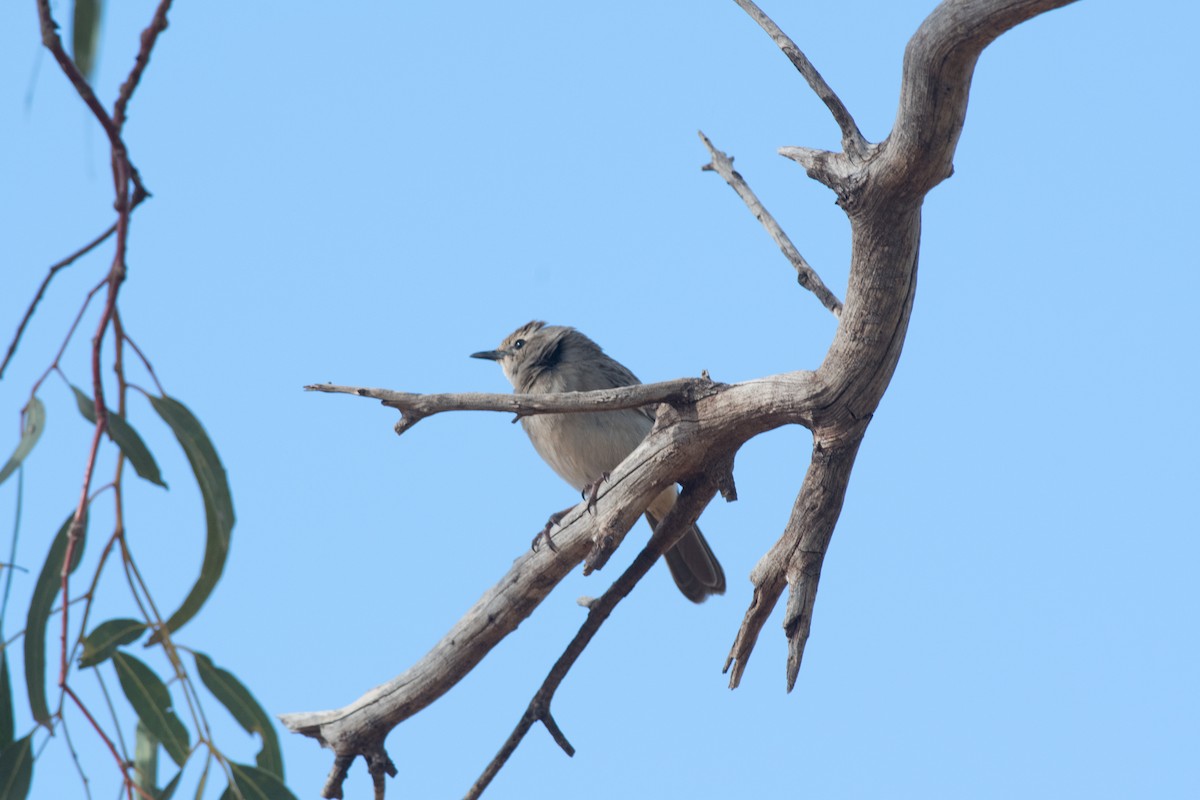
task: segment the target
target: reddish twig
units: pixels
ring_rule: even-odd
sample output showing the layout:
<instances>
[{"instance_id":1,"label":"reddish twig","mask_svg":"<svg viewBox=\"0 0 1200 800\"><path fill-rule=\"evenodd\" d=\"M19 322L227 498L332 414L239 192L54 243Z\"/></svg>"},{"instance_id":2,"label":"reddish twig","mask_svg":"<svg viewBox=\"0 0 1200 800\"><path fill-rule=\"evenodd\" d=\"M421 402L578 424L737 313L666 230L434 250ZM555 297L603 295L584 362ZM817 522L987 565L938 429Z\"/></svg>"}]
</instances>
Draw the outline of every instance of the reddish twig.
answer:
<instances>
[{"instance_id":1,"label":"reddish twig","mask_svg":"<svg viewBox=\"0 0 1200 800\"><path fill-rule=\"evenodd\" d=\"M161 0L148 26L143 32L133 68L119 89L112 117L107 113L87 81L65 50L47 0L36 0L43 43L106 133L110 141L117 219L111 228L87 246L52 267L20 325L0 371L7 365L26 325L55 273L114 234L116 239L112 263L106 278L89 293L51 367L34 385L34 392L51 370L57 370L63 354L93 296L103 286L107 286L105 304L91 342L91 364L93 399L96 420L78 504L69 531L61 572L62 614L58 687L72 699L107 745L121 768L128 796L132 799L133 791L150 800L150 795L130 780L125 762L111 741L68 684L69 582L71 567L80 541L101 439L109 424L101 368L103 342L112 323L117 350L114 367L117 373L119 411L124 412L127 384L124 378L123 343L124 336L117 310L117 297L127 273L126 257L131 211L149 195L129 157L122 135L129 102L141 79L158 36L167 26L167 13L172 0ZM113 486L116 498L116 530L98 568L98 575L114 541L121 541L123 551L123 514L120 479L123 460L119 457ZM84 615L90 608L90 593Z\"/></svg>"},{"instance_id":2,"label":"reddish twig","mask_svg":"<svg viewBox=\"0 0 1200 800\"><path fill-rule=\"evenodd\" d=\"M118 310L114 318L114 331L117 337L118 350L127 343L138 357L150 376L158 390L160 395L166 394L149 360L137 344L126 332ZM126 389L135 388L144 394L148 394L144 389L128 382L122 369L120 379ZM120 413L124 414L123 408Z\"/></svg>"},{"instance_id":3,"label":"reddish twig","mask_svg":"<svg viewBox=\"0 0 1200 800\"><path fill-rule=\"evenodd\" d=\"M146 792L135 784L128 776L128 764L120 755L111 739L104 732L97 721L73 690L68 686L64 686L64 691L72 700L101 737L120 768L125 784L128 798L132 798L132 792L136 791L145 800L154 800L153 796Z\"/></svg>"},{"instance_id":4,"label":"reddish twig","mask_svg":"<svg viewBox=\"0 0 1200 800\"><path fill-rule=\"evenodd\" d=\"M68 662L69 584L70 567L77 545L83 534L83 521L88 503L88 493L94 469L101 437L106 426L106 419L98 417L85 469L85 475L80 499L68 533L68 540L60 575L62 600L62 616L60 640L60 670L57 686L68 693L67 678Z\"/></svg>"},{"instance_id":5,"label":"reddish twig","mask_svg":"<svg viewBox=\"0 0 1200 800\"><path fill-rule=\"evenodd\" d=\"M40 386L51 373L59 370L59 364L92 299L108 282L107 276L88 292L82 305L71 324L51 364L34 383L30 392L31 397L36 394Z\"/></svg>"},{"instance_id":6,"label":"reddish twig","mask_svg":"<svg viewBox=\"0 0 1200 800\"><path fill-rule=\"evenodd\" d=\"M58 25L52 16L48 0L37 0L38 13L43 45L51 52L61 69L100 124L109 139L113 154L114 163L123 161L128 163L128 152L122 138L120 129L105 109L84 77L66 51L58 32ZM135 170L130 170L137 187L136 196L149 196Z\"/></svg>"},{"instance_id":7,"label":"reddish twig","mask_svg":"<svg viewBox=\"0 0 1200 800\"><path fill-rule=\"evenodd\" d=\"M126 108L148 64L150 55L158 37L168 26L167 16L172 0L161 0L148 26L143 31L140 38L140 47L135 59L135 63L126 79L119 88L118 97L114 105L113 121L118 131L122 130L126 117Z\"/></svg>"},{"instance_id":8,"label":"reddish twig","mask_svg":"<svg viewBox=\"0 0 1200 800\"><path fill-rule=\"evenodd\" d=\"M109 238L117 230L117 225L114 223L102 233L90 242L73 253L50 266L48 271L20 322L3 361L0 365L0 379L4 372L14 355L24 331L47 289L51 281L57 273L97 247Z\"/></svg>"}]
</instances>

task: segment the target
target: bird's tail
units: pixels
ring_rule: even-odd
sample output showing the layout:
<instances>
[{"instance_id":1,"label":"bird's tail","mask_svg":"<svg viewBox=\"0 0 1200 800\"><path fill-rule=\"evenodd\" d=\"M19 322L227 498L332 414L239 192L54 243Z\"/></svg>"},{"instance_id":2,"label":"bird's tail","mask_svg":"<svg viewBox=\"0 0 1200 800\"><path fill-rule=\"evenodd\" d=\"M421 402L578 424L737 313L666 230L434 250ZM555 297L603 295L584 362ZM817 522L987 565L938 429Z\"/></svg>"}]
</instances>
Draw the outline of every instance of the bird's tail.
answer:
<instances>
[{"instance_id":1,"label":"bird's tail","mask_svg":"<svg viewBox=\"0 0 1200 800\"><path fill-rule=\"evenodd\" d=\"M673 579L680 590L690 601L697 603L703 602L708 596L724 594L726 587L724 571L711 548L697 526L693 526L664 557ZM671 506L666 504L668 498L661 496L651 505L664 516ZM656 529L661 516L648 509L645 516L652 527ZM674 504L674 489L670 491L669 503Z\"/></svg>"}]
</instances>

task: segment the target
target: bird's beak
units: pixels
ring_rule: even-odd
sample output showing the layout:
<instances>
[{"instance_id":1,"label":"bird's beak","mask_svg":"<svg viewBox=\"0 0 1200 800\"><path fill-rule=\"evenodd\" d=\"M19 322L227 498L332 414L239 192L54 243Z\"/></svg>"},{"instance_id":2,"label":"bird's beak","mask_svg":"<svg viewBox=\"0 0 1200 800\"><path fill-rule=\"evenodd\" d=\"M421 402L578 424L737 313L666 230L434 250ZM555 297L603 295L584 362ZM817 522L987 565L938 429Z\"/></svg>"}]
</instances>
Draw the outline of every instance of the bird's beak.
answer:
<instances>
[{"instance_id":1,"label":"bird's beak","mask_svg":"<svg viewBox=\"0 0 1200 800\"><path fill-rule=\"evenodd\" d=\"M483 351L474 353L469 357L496 361L500 361L507 355L507 351L499 350L493 350L491 351Z\"/></svg>"}]
</instances>

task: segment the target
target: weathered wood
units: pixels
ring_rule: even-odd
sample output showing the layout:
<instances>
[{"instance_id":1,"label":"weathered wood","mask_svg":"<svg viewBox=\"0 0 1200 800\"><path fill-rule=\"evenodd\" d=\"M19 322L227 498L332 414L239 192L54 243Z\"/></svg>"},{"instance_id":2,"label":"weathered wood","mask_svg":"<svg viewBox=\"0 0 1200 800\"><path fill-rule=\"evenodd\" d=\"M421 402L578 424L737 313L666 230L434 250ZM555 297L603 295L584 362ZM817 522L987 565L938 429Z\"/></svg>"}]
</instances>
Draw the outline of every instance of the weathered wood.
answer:
<instances>
[{"instance_id":1,"label":"weathered wood","mask_svg":"<svg viewBox=\"0 0 1200 800\"><path fill-rule=\"evenodd\" d=\"M567 515L553 537L557 548L525 553L430 652L409 670L340 710L283 715L284 725L333 749L338 757L323 794L339 798L349 760L364 754L378 782L389 764L382 744L389 730L444 694L526 617L567 573L582 561L586 572L601 567L656 493L674 483L700 482L732 496L731 464L742 443L786 423L802 425L813 432L812 458L785 530L752 571L753 597L730 654L731 685L737 686L761 630L786 586L790 589L784 623L788 644L787 687L794 686L809 633L823 559L841 510L854 461L867 427L895 371L909 324L915 293L923 200L927 192L952 173L953 156L965 119L972 72L981 51L1000 34L1027 19L1074 0L945 0L923 22L906 49L897 121L888 137L876 145L863 140L848 111L795 45L751 1L737 0L776 41L830 108L842 132L844 153L789 146L779 152L804 166L809 176L831 188L851 221L852 247L849 283L832 346L817 371L792 372L732 385L715 384L702 378L567 395L419 395L351 387L313 386L307 388L373 397L402 411L398 434L428 414L467 409L507 411L519 414L578 412L662 403L653 432L603 483L593 514L582 503ZM831 311L837 301L807 264L788 255ZM548 714L548 696L533 704Z\"/></svg>"}]
</instances>

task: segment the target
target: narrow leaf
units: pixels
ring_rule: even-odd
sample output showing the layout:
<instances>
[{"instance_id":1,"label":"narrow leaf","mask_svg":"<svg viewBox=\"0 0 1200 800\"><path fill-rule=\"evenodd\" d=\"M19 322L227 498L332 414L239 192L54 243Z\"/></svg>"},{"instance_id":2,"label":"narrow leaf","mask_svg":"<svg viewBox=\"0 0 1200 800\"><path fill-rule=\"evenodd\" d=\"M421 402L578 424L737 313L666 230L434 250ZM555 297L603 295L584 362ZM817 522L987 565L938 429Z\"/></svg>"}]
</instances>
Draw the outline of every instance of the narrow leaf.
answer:
<instances>
[{"instance_id":1,"label":"narrow leaf","mask_svg":"<svg viewBox=\"0 0 1200 800\"><path fill-rule=\"evenodd\" d=\"M16 469L30 452L40 437L45 427L45 407L37 397L33 397L26 408L22 433L17 445L12 455L0 470L0 485L4 482Z\"/></svg>"},{"instance_id":2,"label":"narrow leaf","mask_svg":"<svg viewBox=\"0 0 1200 800\"><path fill-rule=\"evenodd\" d=\"M229 762L233 779L244 800L296 800L296 798L278 778L271 774L255 767ZM237 800L238 796L230 785L221 796L221 800Z\"/></svg>"},{"instance_id":3,"label":"narrow leaf","mask_svg":"<svg viewBox=\"0 0 1200 800\"><path fill-rule=\"evenodd\" d=\"M107 409L108 426L107 431L110 438L118 447L129 461L139 476L146 480L163 487L167 486L162 479L158 465L141 437L123 417L111 409ZM78 388L72 385L78 408L83 416L93 425L96 421L94 400Z\"/></svg>"},{"instance_id":4,"label":"narrow leaf","mask_svg":"<svg viewBox=\"0 0 1200 800\"><path fill-rule=\"evenodd\" d=\"M100 0L75 0L72 50L75 63L84 77L90 79L94 67L96 48L99 36L100 10Z\"/></svg>"},{"instance_id":5,"label":"narrow leaf","mask_svg":"<svg viewBox=\"0 0 1200 800\"><path fill-rule=\"evenodd\" d=\"M171 709L171 700L168 688L146 664L119 650L112 657L122 689L140 719L154 736L162 743L164 748L175 763L181 768L187 759L190 749L189 736L186 728Z\"/></svg>"},{"instance_id":6,"label":"narrow leaf","mask_svg":"<svg viewBox=\"0 0 1200 800\"><path fill-rule=\"evenodd\" d=\"M28 610L24 640L25 674L31 712L36 721L46 726L50 726L50 714L45 695L46 668L45 639L48 620L61 586L61 574L74 514L65 521L53 540L50 550L35 586ZM68 572L73 572L78 566L83 554L87 521L85 516L79 539Z\"/></svg>"},{"instance_id":7,"label":"narrow leaf","mask_svg":"<svg viewBox=\"0 0 1200 800\"><path fill-rule=\"evenodd\" d=\"M79 667L90 667L100 663L112 656L117 647L135 642L145 630L145 624L135 619L117 618L101 623L83 641L83 652L79 661Z\"/></svg>"},{"instance_id":8,"label":"narrow leaf","mask_svg":"<svg viewBox=\"0 0 1200 800\"><path fill-rule=\"evenodd\" d=\"M0 800L24 800L28 795L32 778L33 757L32 748L32 733L0 750Z\"/></svg>"},{"instance_id":9,"label":"narrow leaf","mask_svg":"<svg viewBox=\"0 0 1200 800\"><path fill-rule=\"evenodd\" d=\"M170 800L177 788L183 773L181 769L166 785L162 790L157 793L157 800Z\"/></svg>"},{"instance_id":10,"label":"narrow leaf","mask_svg":"<svg viewBox=\"0 0 1200 800\"><path fill-rule=\"evenodd\" d=\"M202 425L183 404L171 397L150 397L150 401L157 412L172 430L185 452L199 485L205 508L207 529L206 548L199 578L181 605L166 622L168 631L175 631L191 619L210 596L223 571L229 547L234 515L230 491L225 471L215 450ZM155 635L150 642L158 641Z\"/></svg>"},{"instance_id":11,"label":"narrow leaf","mask_svg":"<svg viewBox=\"0 0 1200 800\"><path fill-rule=\"evenodd\" d=\"M0 647L0 751L12 743L13 730L12 717L12 681L8 676L8 648Z\"/></svg>"},{"instance_id":12,"label":"narrow leaf","mask_svg":"<svg viewBox=\"0 0 1200 800\"><path fill-rule=\"evenodd\" d=\"M249 733L257 733L261 737L262 747L256 758L258 767L282 780L284 776L282 757L276 731L269 716L246 687L231 673L215 665L207 655L196 651L194 655L199 676L206 687L230 712L241 726Z\"/></svg>"},{"instance_id":13,"label":"narrow leaf","mask_svg":"<svg viewBox=\"0 0 1200 800\"><path fill-rule=\"evenodd\" d=\"M0 646L0 751L13 743L14 737L14 702L7 660L7 648Z\"/></svg>"},{"instance_id":14,"label":"narrow leaf","mask_svg":"<svg viewBox=\"0 0 1200 800\"><path fill-rule=\"evenodd\" d=\"M149 794L153 795L156 791L159 740L143 722L139 721L136 728L134 763L136 785L145 790Z\"/></svg>"}]
</instances>

